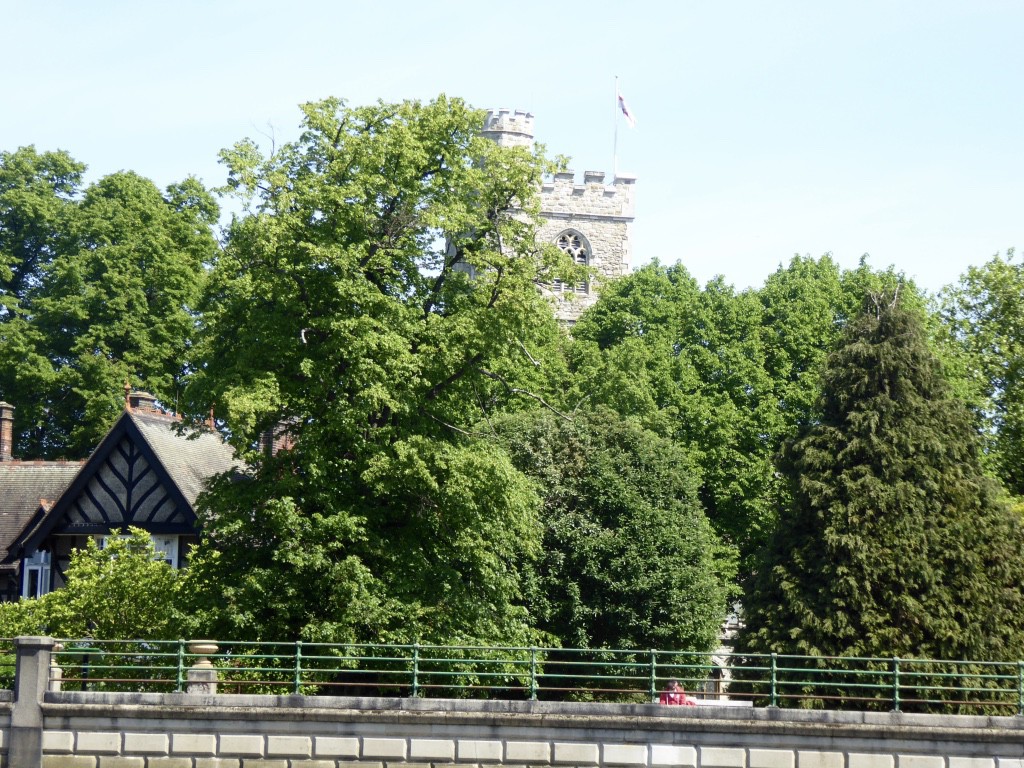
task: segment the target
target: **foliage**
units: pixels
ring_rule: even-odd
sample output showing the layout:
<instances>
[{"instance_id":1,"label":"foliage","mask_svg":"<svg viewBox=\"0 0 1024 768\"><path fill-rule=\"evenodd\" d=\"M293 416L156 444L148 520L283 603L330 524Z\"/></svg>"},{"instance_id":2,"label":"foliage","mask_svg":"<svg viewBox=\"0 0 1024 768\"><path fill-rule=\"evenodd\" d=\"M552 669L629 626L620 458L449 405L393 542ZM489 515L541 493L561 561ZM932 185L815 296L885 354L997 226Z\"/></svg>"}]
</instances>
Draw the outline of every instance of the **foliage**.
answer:
<instances>
[{"instance_id":1,"label":"foliage","mask_svg":"<svg viewBox=\"0 0 1024 768\"><path fill-rule=\"evenodd\" d=\"M231 441L251 462L252 474L240 484L222 480L206 499L205 537L190 572L199 611L211 632L229 636L317 640L528 641L530 621L521 605L520 567L538 551L537 494L491 438L471 431L482 413L521 401L536 377L534 363L558 331L536 284L563 272L567 258L535 243L536 190L549 163L524 148L501 148L479 135L483 116L458 100L442 97L426 105L415 101L350 109L337 99L306 105L303 136L264 158L251 141L225 152L232 187L245 197L249 213L233 223L224 255L211 277L191 396L196 416L214 405L227 424ZM295 446L272 457L256 451L260 434L278 424L286 425Z\"/></svg>"},{"instance_id":2,"label":"foliage","mask_svg":"<svg viewBox=\"0 0 1024 768\"><path fill-rule=\"evenodd\" d=\"M1000 480L1015 494L1024 495L1024 479L1019 470L1024 458L1024 300L1024 265L1015 260L1015 253L1011 250L1003 257L998 255L981 267L971 267L955 286L948 287L940 298L940 314L945 324L948 342L957 353L956 360L966 381L965 399L976 408L989 461Z\"/></svg>"},{"instance_id":3,"label":"foliage","mask_svg":"<svg viewBox=\"0 0 1024 768\"><path fill-rule=\"evenodd\" d=\"M132 527L129 537L111 537L103 550L90 538L85 549L73 550L64 588L38 598L24 599L16 603L0 603L0 636L8 637L23 634L47 634L57 637L79 638L89 635L98 639L174 639L180 636L180 624L176 608L178 575L155 551L148 532Z\"/></svg>"},{"instance_id":4,"label":"foliage","mask_svg":"<svg viewBox=\"0 0 1024 768\"><path fill-rule=\"evenodd\" d=\"M776 385L770 374L768 350L762 337L765 309L755 291L737 292L716 278L702 290L681 265L666 268L654 263L607 287L597 305L584 316L573 331L578 342L573 352L579 386L592 402L606 404L684 447L699 463L701 483L698 495L717 531L746 557L757 547L774 520L775 479L772 458L784 430L775 398Z\"/></svg>"},{"instance_id":5,"label":"foliage","mask_svg":"<svg viewBox=\"0 0 1024 768\"><path fill-rule=\"evenodd\" d=\"M74 197L82 167L60 152L37 155L26 149L0 157L0 177L20 171L22 190L2 192L7 205L0 207L0 229L4 262L9 276L6 322L0 323L0 396L17 405L16 440L18 454L34 457L84 456L94 447L121 409L124 381L148 389L169 405L176 403L185 372L184 358L195 324L194 313L207 264L215 258L216 246L211 230L219 212L214 201L194 178L172 186L163 194L149 181L129 172L115 173L90 186L80 200ZM34 156L36 178L24 178Z\"/></svg>"},{"instance_id":6,"label":"foliage","mask_svg":"<svg viewBox=\"0 0 1024 768\"><path fill-rule=\"evenodd\" d=\"M803 654L978 659L1019 658L1022 649L1021 588L1024 566L1018 554L1022 523L1001 498L999 488L982 474L976 437L967 410L953 398L937 357L929 350L922 313L905 306L901 295L890 292L871 296L826 365L821 422L809 424L784 452L783 468L792 489L793 504L786 510L743 600L746 628L739 640L741 650Z\"/></svg>"},{"instance_id":7,"label":"foliage","mask_svg":"<svg viewBox=\"0 0 1024 768\"><path fill-rule=\"evenodd\" d=\"M74 207L73 199L78 190L85 167L63 151L39 153L31 145L14 151L0 153L0 321L9 321L16 317L22 304L40 284L44 267L69 246L70 220Z\"/></svg>"},{"instance_id":8,"label":"foliage","mask_svg":"<svg viewBox=\"0 0 1024 768\"><path fill-rule=\"evenodd\" d=\"M531 606L539 626L569 647L612 648L648 648L706 650L714 646L730 598L736 562L734 549L721 543L703 513L697 495L699 476L688 454L677 445L604 408L579 413L571 422L544 411L512 417L499 422L517 466L541 485L544 501L544 554L536 569Z\"/></svg>"}]
</instances>

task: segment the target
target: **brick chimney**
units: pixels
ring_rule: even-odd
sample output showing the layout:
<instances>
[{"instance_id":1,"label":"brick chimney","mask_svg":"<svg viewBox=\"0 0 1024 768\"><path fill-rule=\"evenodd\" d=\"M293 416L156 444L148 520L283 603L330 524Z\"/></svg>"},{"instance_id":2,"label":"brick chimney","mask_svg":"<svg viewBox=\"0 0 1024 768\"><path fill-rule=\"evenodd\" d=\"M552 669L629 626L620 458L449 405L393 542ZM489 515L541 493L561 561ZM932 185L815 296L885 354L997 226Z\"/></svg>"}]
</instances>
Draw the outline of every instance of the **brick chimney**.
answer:
<instances>
[{"instance_id":1,"label":"brick chimney","mask_svg":"<svg viewBox=\"0 0 1024 768\"><path fill-rule=\"evenodd\" d=\"M13 438L14 406L6 402L0 402L0 461L11 461L13 458Z\"/></svg>"},{"instance_id":2,"label":"brick chimney","mask_svg":"<svg viewBox=\"0 0 1024 768\"><path fill-rule=\"evenodd\" d=\"M266 430L260 435L260 449L266 456L275 456L279 451L292 449L295 444L295 437L292 431L293 426L297 423L297 419L293 417L278 422L273 427Z\"/></svg>"},{"instance_id":3,"label":"brick chimney","mask_svg":"<svg viewBox=\"0 0 1024 768\"><path fill-rule=\"evenodd\" d=\"M128 395L128 410L138 412L138 411L147 412L160 412L156 405L157 400L155 396L147 392L135 390L137 391L131 391Z\"/></svg>"}]
</instances>

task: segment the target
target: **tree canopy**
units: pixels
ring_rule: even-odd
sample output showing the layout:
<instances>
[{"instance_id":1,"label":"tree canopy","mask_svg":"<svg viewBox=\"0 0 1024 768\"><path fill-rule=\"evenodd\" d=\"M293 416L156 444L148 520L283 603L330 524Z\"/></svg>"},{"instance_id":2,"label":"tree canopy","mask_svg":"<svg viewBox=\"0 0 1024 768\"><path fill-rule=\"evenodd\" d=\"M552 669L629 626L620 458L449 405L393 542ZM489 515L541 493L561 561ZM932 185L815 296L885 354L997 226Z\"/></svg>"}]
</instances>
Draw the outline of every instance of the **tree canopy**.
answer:
<instances>
[{"instance_id":1,"label":"tree canopy","mask_svg":"<svg viewBox=\"0 0 1024 768\"><path fill-rule=\"evenodd\" d=\"M870 295L861 314L846 330L843 342L826 364L820 422L809 424L784 452L783 467L793 494L744 598L745 628L739 646L747 650L805 654L985 659L1016 658L1022 649L1021 590L1024 564L1019 555L1021 520L1007 506L998 486L981 471L978 439L965 406L954 399L938 359L927 345L923 317L904 306L898 293Z\"/></svg>"},{"instance_id":2,"label":"tree canopy","mask_svg":"<svg viewBox=\"0 0 1024 768\"><path fill-rule=\"evenodd\" d=\"M748 648L805 652L973 655L1019 653L1019 567L1011 546L1020 532L998 485L1023 495L1024 405L1020 395L1023 273L1012 252L971 270L934 305L891 270L841 269L831 257L794 257L757 288L738 290L718 277L701 286L682 264L650 263L602 285L600 298L569 331L556 325L544 287L583 281L585 271L552 245L537 242L538 197L545 175L562 168L536 148L498 146L482 136L483 115L458 99L352 107L335 98L303 105L302 135L267 152L248 139L221 153L239 210L217 241L218 203L194 178L161 189L129 170L85 184L85 167L64 152L0 151L0 397L17 405L15 454L27 458L83 457L120 413L125 380L196 422L212 415L247 469L215 480L202 502L202 540L180 591L188 632L265 639L535 643L710 648L737 581L744 583ZM272 456L268 435L286 447Z\"/></svg>"},{"instance_id":3,"label":"tree canopy","mask_svg":"<svg viewBox=\"0 0 1024 768\"><path fill-rule=\"evenodd\" d=\"M153 183L129 171L112 174L81 190L82 167L63 152L38 154L30 147L0 157L0 396L19 406L15 440L18 454L35 458L87 456L121 410L124 382L149 390L172 406L179 400L186 370L186 353L196 325L195 313L207 267L215 260L217 248L211 229L218 216L218 205L193 178L160 192Z\"/></svg>"},{"instance_id":4,"label":"tree canopy","mask_svg":"<svg viewBox=\"0 0 1024 768\"><path fill-rule=\"evenodd\" d=\"M244 483L220 484L209 497L203 543L191 569L214 626L230 634L318 639L527 640L531 623L522 604L521 564L539 552L538 496L504 451L474 426L494 404L520 397L520 373L532 368L531 353L557 333L553 315L536 288L565 259L535 242L536 189L549 166L541 155L521 148L501 148L479 135L483 116L457 99L350 108L335 99L306 105L303 137L263 158L248 141L225 153L232 185L247 194L251 212L232 224L224 254L211 279L191 394L200 415L212 404L230 427L229 438L251 462L252 474ZM262 432L285 424L295 446L271 458L255 450Z\"/></svg>"},{"instance_id":5,"label":"tree canopy","mask_svg":"<svg viewBox=\"0 0 1024 768\"><path fill-rule=\"evenodd\" d=\"M1024 456L1024 300L1024 267L1010 250L1004 257L998 255L980 267L971 267L957 284L946 289L940 299L940 314L948 342L957 353L955 359L962 373L966 390L962 396L976 410L985 444L987 458L994 471L1010 491L1018 495L1024 494L1024 476L1020 471Z\"/></svg>"},{"instance_id":6,"label":"tree canopy","mask_svg":"<svg viewBox=\"0 0 1024 768\"><path fill-rule=\"evenodd\" d=\"M543 498L543 554L535 568L528 601L539 627L570 647L615 648L678 648L710 650L717 644L720 624L733 594L736 564L736 550L722 543L711 526L698 499L699 471L684 448L605 408L579 412L571 422L546 411L518 414L499 422L499 431L505 435L516 466L540 484Z\"/></svg>"}]
</instances>

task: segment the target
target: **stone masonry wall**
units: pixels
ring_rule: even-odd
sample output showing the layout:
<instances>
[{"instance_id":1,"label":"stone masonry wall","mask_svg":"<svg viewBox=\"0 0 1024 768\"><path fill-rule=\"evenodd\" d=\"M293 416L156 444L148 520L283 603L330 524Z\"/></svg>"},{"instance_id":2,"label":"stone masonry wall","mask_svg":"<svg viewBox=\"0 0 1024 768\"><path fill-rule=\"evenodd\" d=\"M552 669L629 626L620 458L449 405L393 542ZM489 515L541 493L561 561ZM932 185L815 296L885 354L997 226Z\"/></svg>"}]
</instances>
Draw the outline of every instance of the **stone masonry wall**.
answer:
<instances>
[{"instance_id":1,"label":"stone masonry wall","mask_svg":"<svg viewBox=\"0 0 1024 768\"><path fill-rule=\"evenodd\" d=\"M634 205L635 176L617 176L611 186L604 184L604 174L600 172L588 172L584 174L584 184L578 185L572 172L556 173L553 180L542 185L541 198L543 224L538 232L538 240L553 242L562 231L569 229L577 231L587 239L591 248L590 266L595 270L595 277L586 294L576 294L569 298L558 297L557 312L560 319L575 321L581 312L598 299L601 281L626 275L629 271L631 255L628 225L633 221Z\"/></svg>"},{"instance_id":2,"label":"stone masonry wall","mask_svg":"<svg viewBox=\"0 0 1024 768\"><path fill-rule=\"evenodd\" d=\"M636 705L229 695L47 693L43 705L42 767L47 768L351 768L366 766L377 768L725 768L1024 768L1024 725L1019 718L918 716L889 713L798 712L761 709L691 708Z\"/></svg>"}]
</instances>

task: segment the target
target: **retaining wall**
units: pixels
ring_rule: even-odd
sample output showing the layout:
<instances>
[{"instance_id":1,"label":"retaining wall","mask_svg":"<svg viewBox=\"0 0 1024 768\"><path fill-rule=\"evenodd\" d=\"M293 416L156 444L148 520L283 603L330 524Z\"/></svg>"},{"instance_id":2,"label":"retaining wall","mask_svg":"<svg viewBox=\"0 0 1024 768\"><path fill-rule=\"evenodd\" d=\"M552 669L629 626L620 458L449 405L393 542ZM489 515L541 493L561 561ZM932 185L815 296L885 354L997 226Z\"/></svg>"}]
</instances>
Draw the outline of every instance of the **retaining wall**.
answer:
<instances>
[{"instance_id":1,"label":"retaining wall","mask_svg":"<svg viewBox=\"0 0 1024 768\"><path fill-rule=\"evenodd\" d=\"M196 694L129 694L39 691L38 676L21 667L49 668L44 638L19 638L19 674L13 701L0 695L0 751L14 768L42 765L51 768L330 768L366 766L377 768L510 768L583 766L594 768L1024 768L1024 718L917 715L897 713L809 712L773 709L456 700Z\"/></svg>"}]
</instances>

